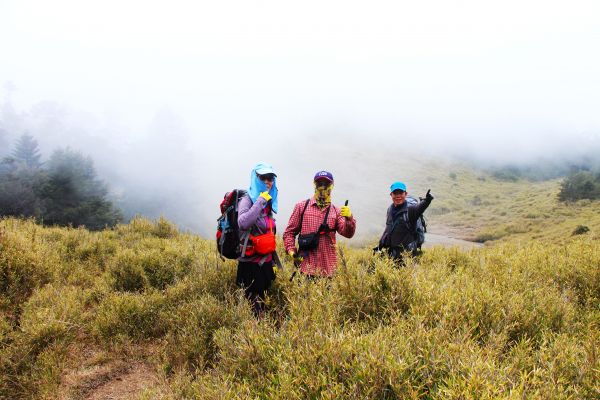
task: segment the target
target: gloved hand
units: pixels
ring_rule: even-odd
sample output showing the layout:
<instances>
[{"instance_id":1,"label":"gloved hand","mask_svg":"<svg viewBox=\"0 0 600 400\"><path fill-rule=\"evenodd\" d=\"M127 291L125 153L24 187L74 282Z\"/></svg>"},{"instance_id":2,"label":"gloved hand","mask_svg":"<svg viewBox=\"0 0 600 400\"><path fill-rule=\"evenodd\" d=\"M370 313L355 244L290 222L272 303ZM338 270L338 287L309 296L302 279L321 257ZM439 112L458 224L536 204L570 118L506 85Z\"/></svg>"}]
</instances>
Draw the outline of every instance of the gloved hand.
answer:
<instances>
[{"instance_id":1,"label":"gloved hand","mask_svg":"<svg viewBox=\"0 0 600 400\"><path fill-rule=\"evenodd\" d=\"M347 218L351 218L352 216L352 214L349 206L345 205L340 208L340 215Z\"/></svg>"},{"instance_id":2,"label":"gloved hand","mask_svg":"<svg viewBox=\"0 0 600 400\"><path fill-rule=\"evenodd\" d=\"M272 199L272 196L266 191L260 193L260 197L264 198L267 202Z\"/></svg>"},{"instance_id":3,"label":"gloved hand","mask_svg":"<svg viewBox=\"0 0 600 400\"><path fill-rule=\"evenodd\" d=\"M374 253L378 253L384 250L384 246L383 246L380 244L379 244L372 249Z\"/></svg>"},{"instance_id":4,"label":"gloved hand","mask_svg":"<svg viewBox=\"0 0 600 400\"><path fill-rule=\"evenodd\" d=\"M434 198L430 193L430 189L429 189L426 194L426 200L430 201L434 199Z\"/></svg>"},{"instance_id":5,"label":"gloved hand","mask_svg":"<svg viewBox=\"0 0 600 400\"><path fill-rule=\"evenodd\" d=\"M288 254L295 265L299 265L303 260L303 257L296 253L295 251L291 250L287 252L289 253Z\"/></svg>"}]
</instances>

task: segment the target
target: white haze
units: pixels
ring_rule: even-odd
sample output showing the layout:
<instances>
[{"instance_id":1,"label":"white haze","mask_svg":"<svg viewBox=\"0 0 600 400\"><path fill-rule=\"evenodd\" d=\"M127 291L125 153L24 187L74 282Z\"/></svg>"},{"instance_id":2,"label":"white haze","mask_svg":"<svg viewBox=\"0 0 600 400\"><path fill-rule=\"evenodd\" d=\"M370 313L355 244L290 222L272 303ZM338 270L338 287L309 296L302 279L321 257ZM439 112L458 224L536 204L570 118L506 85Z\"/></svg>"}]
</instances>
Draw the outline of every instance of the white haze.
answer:
<instances>
[{"instance_id":1,"label":"white haze","mask_svg":"<svg viewBox=\"0 0 600 400\"><path fill-rule=\"evenodd\" d=\"M57 146L69 146L92 156L102 177L109 183L117 198L157 203L165 215L183 226L208 235L213 229L216 205L225 190L247 185L250 168L258 161L271 161L279 172L282 197L280 220L286 221L293 202L310 195L312 174L323 167L331 170L345 182L351 182L353 173L370 168L357 162L348 169L348 159L377 151L378 146L409 153L466 158L486 163L527 162L538 159L574 158L600 148L600 23L600 4L596 1L311 1L297 2L275 1L54 1L0 1L0 122L11 143L25 131L36 137L46 157ZM361 192L385 192L385 188L361 186ZM149 205L140 203L140 213Z\"/></svg>"}]
</instances>

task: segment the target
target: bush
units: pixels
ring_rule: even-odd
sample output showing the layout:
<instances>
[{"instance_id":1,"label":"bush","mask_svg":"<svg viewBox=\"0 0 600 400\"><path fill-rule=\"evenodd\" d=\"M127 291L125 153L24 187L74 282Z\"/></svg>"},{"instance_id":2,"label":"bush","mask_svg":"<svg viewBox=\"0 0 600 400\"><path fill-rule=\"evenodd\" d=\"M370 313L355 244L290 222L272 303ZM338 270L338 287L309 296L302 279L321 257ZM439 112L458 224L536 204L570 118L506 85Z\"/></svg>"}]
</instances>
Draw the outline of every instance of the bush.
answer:
<instances>
[{"instance_id":1,"label":"bush","mask_svg":"<svg viewBox=\"0 0 600 400\"><path fill-rule=\"evenodd\" d=\"M232 297L227 301L220 301L210 295L205 294L196 300L184 303L176 307L170 324L175 328L167 339L169 343L167 353L170 365L184 366L191 371L207 368L215 362L217 355L217 349L214 339L215 333L220 329L227 329L236 330L243 321L251 321L253 317L244 299Z\"/></svg>"},{"instance_id":2,"label":"bush","mask_svg":"<svg viewBox=\"0 0 600 400\"><path fill-rule=\"evenodd\" d=\"M573 201L585 199L595 200L600 198L600 173L594 173L587 171L581 171L570 174L563 180L558 197L560 201Z\"/></svg>"},{"instance_id":3,"label":"bush","mask_svg":"<svg viewBox=\"0 0 600 400\"><path fill-rule=\"evenodd\" d=\"M573 230L572 235L580 235L589 232L589 228L586 226L583 225L579 225Z\"/></svg>"},{"instance_id":4,"label":"bush","mask_svg":"<svg viewBox=\"0 0 600 400\"><path fill-rule=\"evenodd\" d=\"M106 341L117 341L128 340L139 341L144 339L162 337L168 329L165 312L165 297L158 293L150 293L146 295L128 293L110 294L99 306L93 326L94 333L100 338Z\"/></svg>"},{"instance_id":5,"label":"bush","mask_svg":"<svg viewBox=\"0 0 600 400\"><path fill-rule=\"evenodd\" d=\"M18 306L27 300L36 287L40 287L50 281L51 275L50 266L54 257L46 256L43 247L32 244L31 231L24 230L27 228L36 229L32 223L24 226L20 232L11 231L7 232L0 231L0 294L0 311L19 311Z\"/></svg>"},{"instance_id":6,"label":"bush","mask_svg":"<svg viewBox=\"0 0 600 400\"><path fill-rule=\"evenodd\" d=\"M503 181L514 182L518 181L522 176L522 172L519 168L515 167L504 167L498 169L491 172L491 174L495 179Z\"/></svg>"}]
</instances>

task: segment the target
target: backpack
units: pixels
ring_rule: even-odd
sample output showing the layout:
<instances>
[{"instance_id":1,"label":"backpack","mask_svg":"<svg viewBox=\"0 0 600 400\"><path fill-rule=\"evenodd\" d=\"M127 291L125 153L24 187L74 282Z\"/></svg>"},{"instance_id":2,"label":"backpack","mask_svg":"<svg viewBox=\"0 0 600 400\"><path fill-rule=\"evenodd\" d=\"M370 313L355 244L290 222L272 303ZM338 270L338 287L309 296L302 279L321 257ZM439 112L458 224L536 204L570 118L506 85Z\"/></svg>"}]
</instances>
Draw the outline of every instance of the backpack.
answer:
<instances>
[{"instance_id":1,"label":"backpack","mask_svg":"<svg viewBox=\"0 0 600 400\"><path fill-rule=\"evenodd\" d=\"M422 245L425 241L426 225L425 219L423 215L419 216L419 217L413 227L409 222L408 217L408 212L404 211L398 219L392 224L392 228L390 231L390 237L398 223L403 222L409 231L413 233L414 237L414 241L410 243L409 250L416 254L420 250ZM416 205L420 202L418 200L412 197L407 197L406 201L408 205Z\"/></svg>"},{"instance_id":2,"label":"backpack","mask_svg":"<svg viewBox=\"0 0 600 400\"><path fill-rule=\"evenodd\" d=\"M425 233L427 232L427 228L426 221L423 214L418 218L414 227L415 238L417 243L417 247L420 251L422 245L425 241ZM406 200L409 205L416 205L420 202L413 197L407 196Z\"/></svg>"},{"instance_id":3,"label":"backpack","mask_svg":"<svg viewBox=\"0 0 600 400\"><path fill-rule=\"evenodd\" d=\"M220 205L220 209L222 214L218 219L218 223L216 237L217 249L222 258L235 259L239 258L241 254L240 237L238 222L238 202L248 193L244 190L240 189L235 189L224 194L224 198Z\"/></svg>"}]
</instances>

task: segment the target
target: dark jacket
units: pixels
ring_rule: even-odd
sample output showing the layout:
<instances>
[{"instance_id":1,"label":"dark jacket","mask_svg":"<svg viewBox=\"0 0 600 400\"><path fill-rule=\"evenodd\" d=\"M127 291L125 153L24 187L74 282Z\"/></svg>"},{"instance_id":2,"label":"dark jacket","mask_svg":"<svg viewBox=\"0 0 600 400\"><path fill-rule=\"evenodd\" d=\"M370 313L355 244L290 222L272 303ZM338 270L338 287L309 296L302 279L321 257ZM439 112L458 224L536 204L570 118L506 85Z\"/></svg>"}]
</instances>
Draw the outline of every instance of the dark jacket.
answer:
<instances>
[{"instance_id":1,"label":"dark jacket","mask_svg":"<svg viewBox=\"0 0 600 400\"><path fill-rule=\"evenodd\" d=\"M400 250L416 251L416 233L415 229L417 220L421 216L431 203L431 200L425 199L420 201L417 205L409 205L406 200L403 204L396 206L393 204L387 209L386 227L380 239L379 244L379 248L395 248Z\"/></svg>"}]
</instances>

